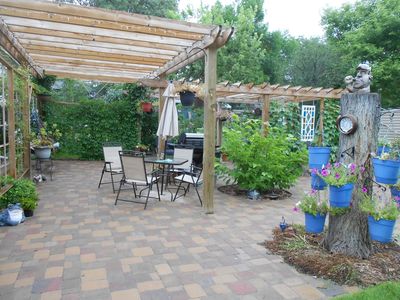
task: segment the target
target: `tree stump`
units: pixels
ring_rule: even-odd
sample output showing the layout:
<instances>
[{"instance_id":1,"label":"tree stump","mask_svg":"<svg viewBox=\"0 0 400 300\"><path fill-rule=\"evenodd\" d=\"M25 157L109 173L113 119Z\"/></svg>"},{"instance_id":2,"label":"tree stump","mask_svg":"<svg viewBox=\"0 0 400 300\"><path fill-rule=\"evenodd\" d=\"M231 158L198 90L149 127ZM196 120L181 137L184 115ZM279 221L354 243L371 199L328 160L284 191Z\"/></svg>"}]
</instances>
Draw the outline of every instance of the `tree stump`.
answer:
<instances>
[{"instance_id":1,"label":"tree stump","mask_svg":"<svg viewBox=\"0 0 400 300\"><path fill-rule=\"evenodd\" d=\"M372 168L372 162L370 158L370 153L376 151L377 145L381 109L380 98L379 94L371 93L365 94L343 94L340 101L341 109L341 116L350 114L357 118L358 128L354 134L346 135L341 133L339 141L339 151L337 155L338 160L346 164L353 162L358 166L366 166L366 171L360 174L359 179L355 185L352 198L352 205L349 212L343 215L335 216L330 215L328 232L324 239L324 244L325 248L333 253L337 253L360 258L366 258L370 255L371 249L371 243L368 231L368 226L367 215L359 210L358 204L360 199L357 193L362 187ZM354 146L354 159L350 156ZM345 150L348 154L344 153Z\"/></svg>"}]
</instances>

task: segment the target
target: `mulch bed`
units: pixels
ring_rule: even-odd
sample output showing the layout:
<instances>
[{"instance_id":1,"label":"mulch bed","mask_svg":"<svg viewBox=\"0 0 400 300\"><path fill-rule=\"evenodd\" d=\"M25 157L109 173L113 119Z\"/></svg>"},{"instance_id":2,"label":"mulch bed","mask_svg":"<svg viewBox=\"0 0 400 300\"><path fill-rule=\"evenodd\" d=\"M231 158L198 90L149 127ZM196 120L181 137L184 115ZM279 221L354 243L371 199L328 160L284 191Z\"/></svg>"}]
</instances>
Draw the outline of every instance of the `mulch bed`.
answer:
<instances>
[{"instance_id":1,"label":"mulch bed","mask_svg":"<svg viewBox=\"0 0 400 300\"><path fill-rule=\"evenodd\" d=\"M287 198L291 196L292 195L289 191L283 190L272 190L261 193L261 199L279 200ZM223 193L234 196L247 196L247 194L248 190L242 189L236 184L232 185L227 185L218 187L218 190Z\"/></svg>"},{"instance_id":2,"label":"mulch bed","mask_svg":"<svg viewBox=\"0 0 400 300\"><path fill-rule=\"evenodd\" d=\"M319 235L304 233L304 227L296 226L290 226L283 232L278 228L273 229L273 240L264 242L269 253L282 256L285 262L295 267L298 271L315 276L333 280L339 284L344 284L364 286L374 285L381 282L395 280L400 280L400 247L396 243L384 244L373 242L373 254L367 259L359 259L337 254L332 254L326 250L321 245L323 236Z\"/></svg>"}]
</instances>

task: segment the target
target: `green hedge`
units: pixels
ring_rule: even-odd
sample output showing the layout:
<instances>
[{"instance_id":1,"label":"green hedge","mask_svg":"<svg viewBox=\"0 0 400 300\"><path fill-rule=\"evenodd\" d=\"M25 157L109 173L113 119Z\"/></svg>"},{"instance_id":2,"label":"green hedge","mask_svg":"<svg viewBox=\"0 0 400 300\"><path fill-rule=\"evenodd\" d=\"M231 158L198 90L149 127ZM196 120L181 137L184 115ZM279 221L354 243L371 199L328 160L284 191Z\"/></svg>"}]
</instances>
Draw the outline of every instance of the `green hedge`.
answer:
<instances>
[{"instance_id":1,"label":"green hedge","mask_svg":"<svg viewBox=\"0 0 400 300\"><path fill-rule=\"evenodd\" d=\"M142 118L147 117L138 111L137 104L124 100L116 101L109 103L105 103L101 101L87 100L75 104L58 103L54 101L48 102L44 105L44 120L50 124L56 123L63 135L60 141L61 147L61 152L71 156L76 156L82 159L93 160L102 159L102 144L105 142L117 142L121 143L124 149L133 149L136 144L140 143L140 137Z\"/></svg>"}]
</instances>

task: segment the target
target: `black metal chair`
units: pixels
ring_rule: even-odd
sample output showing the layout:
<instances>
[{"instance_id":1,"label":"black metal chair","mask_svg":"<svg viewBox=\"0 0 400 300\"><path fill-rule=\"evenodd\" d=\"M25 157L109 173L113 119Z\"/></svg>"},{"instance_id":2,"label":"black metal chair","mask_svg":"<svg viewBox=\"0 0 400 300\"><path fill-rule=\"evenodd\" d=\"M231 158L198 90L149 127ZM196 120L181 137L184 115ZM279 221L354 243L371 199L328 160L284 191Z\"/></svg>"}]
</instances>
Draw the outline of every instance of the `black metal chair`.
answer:
<instances>
[{"instance_id":1,"label":"black metal chair","mask_svg":"<svg viewBox=\"0 0 400 300\"><path fill-rule=\"evenodd\" d=\"M146 209L148 202L148 198L153 198L157 199L161 202L158 183L159 175L159 170L154 170L149 174L147 173L144 158L144 154L139 152L131 151L119 151L120 158L122 169L122 178L119 187L115 202L115 206L118 201L132 202L136 203L145 204L144 209ZM134 199L126 199L119 198L122 186L126 184L132 185L134 194ZM154 183L156 184L158 197L150 197L150 192ZM145 197L146 198L145 202L141 201L133 200L142 196L142 192L147 190L147 195L142 197Z\"/></svg>"},{"instance_id":2,"label":"black metal chair","mask_svg":"<svg viewBox=\"0 0 400 300\"><path fill-rule=\"evenodd\" d=\"M188 192L191 185L193 186L196 192L200 202L200 203L202 207L202 200L200 194L198 190L199 185L201 185L203 181L202 173L203 169L192 164L189 171L185 171L180 175L173 179L179 182L176 193L173 200L174 201L178 198L186 195L187 191ZM184 191L179 197L178 194L181 189ZM184 185L187 184L186 188L182 185Z\"/></svg>"},{"instance_id":3,"label":"black metal chair","mask_svg":"<svg viewBox=\"0 0 400 300\"><path fill-rule=\"evenodd\" d=\"M115 193L114 176L117 175L121 175L122 173L121 162L119 155L119 151L121 151L123 147L119 144L113 143L104 143L103 146L104 163L102 171L100 180L98 186L99 189L102 184L107 184L111 183L113 188L113 193ZM104 174L105 172L110 173L111 181L109 182L102 182Z\"/></svg>"}]
</instances>

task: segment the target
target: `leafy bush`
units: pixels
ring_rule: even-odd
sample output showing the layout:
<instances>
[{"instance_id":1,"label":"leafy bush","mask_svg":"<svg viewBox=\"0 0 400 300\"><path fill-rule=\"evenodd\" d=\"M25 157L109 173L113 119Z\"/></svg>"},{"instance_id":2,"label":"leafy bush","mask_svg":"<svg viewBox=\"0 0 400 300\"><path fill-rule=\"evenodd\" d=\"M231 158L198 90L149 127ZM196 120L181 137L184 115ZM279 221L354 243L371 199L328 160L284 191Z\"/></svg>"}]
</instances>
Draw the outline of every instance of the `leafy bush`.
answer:
<instances>
[{"instance_id":1,"label":"leafy bush","mask_svg":"<svg viewBox=\"0 0 400 300\"><path fill-rule=\"evenodd\" d=\"M302 173L302 166L307 160L307 154L305 148L296 143L298 140L291 135L278 128L273 127L269 129L269 134L265 137L261 135L261 122L258 120L251 120L240 122L236 115L228 127L224 128L224 138L221 151L226 154L233 163L233 170L224 165L217 162L216 170L228 184L232 178L240 187L246 189L263 191L276 189L289 188Z\"/></svg>"},{"instance_id":2,"label":"leafy bush","mask_svg":"<svg viewBox=\"0 0 400 300\"><path fill-rule=\"evenodd\" d=\"M45 110L46 121L49 123L57 123L59 130L64 133L60 140L61 151L70 155L75 155L83 159L95 160L103 158L102 149L103 142L116 142L121 143L124 149L133 149L135 145L141 142L139 139L141 127L141 120L144 116L138 110L137 105L127 100L116 101L109 103L105 103L101 101L86 100L72 105L68 105L51 102L46 103Z\"/></svg>"},{"instance_id":3,"label":"leafy bush","mask_svg":"<svg viewBox=\"0 0 400 300\"><path fill-rule=\"evenodd\" d=\"M387 220L396 220L399 215L398 205L397 205L396 201L390 200L390 199L385 201L378 198L378 196L373 193L371 194L363 187L363 191L358 193L361 195L361 200L359 204L360 208L363 212L367 213L371 216L377 221L382 219Z\"/></svg>"},{"instance_id":4,"label":"leafy bush","mask_svg":"<svg viewBox=\"0 0 400 300\"><path fill-rule=\"evenodd\" d=\"M0 208L6 208L10 204L20 203L22 208L25 210L33 210L37 207L39 199L36 190L36 186L31 180L25 179L12 180L13 187L9 190L2 196L0 198Z\"/></svg>"}]
</instances>

